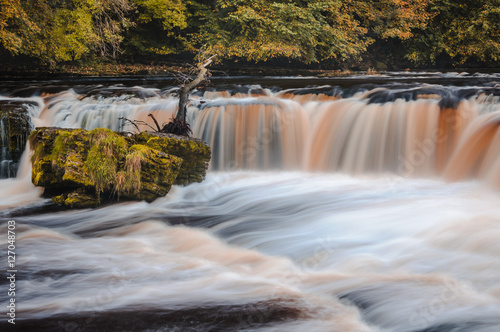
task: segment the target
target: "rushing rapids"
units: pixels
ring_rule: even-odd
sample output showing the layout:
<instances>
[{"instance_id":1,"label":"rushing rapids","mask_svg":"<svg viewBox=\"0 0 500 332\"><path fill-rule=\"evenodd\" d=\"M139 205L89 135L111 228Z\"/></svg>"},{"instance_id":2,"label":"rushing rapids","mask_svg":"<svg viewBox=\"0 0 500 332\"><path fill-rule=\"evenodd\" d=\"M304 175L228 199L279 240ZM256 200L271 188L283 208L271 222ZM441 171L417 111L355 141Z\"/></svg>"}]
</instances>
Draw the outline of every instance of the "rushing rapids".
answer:
<instances>
[{"instance_id":1,"label":"rushing rapids","mask_svg":"<svg viewBox=\"0 0 500 332\"><path fill-rule=\"evenodd\" d=\"M415 83L393 77L381 83L367 83L356 77L354 85L318 84L307 88L297 79L283 89L253 85L222 85L196 92L187 114L194 133L212 146L211 170L204 182L183 187L175 186L168 195L151 203L124 203L96 209L56 212L43 210L45 202L30 181L29 152L24 154L17 178L0 180L0 230L6 234L8 220L16 220L17 274L16 285L17 323L26 331L80 330L209 331L297 331L492 332L500 329L500 191L500 77L453 75L452 86L443 75L440 82ZM119 117L147 121L150 112L162 123L176 112L175 87L154 87L96 86L43 86L5 91L3 99L15 98L40 105L31 114L34 125L92 129L99 126L128 131Z\"/></svg>"},{"instance_id":2,"label":"rushing rapids","mask_svg":"<svg viewBox=\"0 0 500 332\"><path fill-rule=\"evenodd\" d=\"M256 170L280 169L364 174L368 173L381 174L387 172L409 176L443 176L448 179L459 180L474 177L484 178L491 184L500 185L500 181L497 177L499 163L497 142L500 104L500 89L493 83L472 87L448 87L440 85L405 85L381 87L368 90L363 87L346 92L337 87L328 86L273 91L255 86L237 87L230 90L198 92L189 111L189 120L196 136L203 139L212 146L214 154L211 167L215 170L251 169ZM105 127L115 130L124 130L122 117L149 122L148 114L152 113L160 123L168 121L176 112L175 89L129 88L112 86L107 88L70 89L47 95L42 99L40 113L33 120L37 126L52 126L89 129Z\"/></svg>"}]
</instances>

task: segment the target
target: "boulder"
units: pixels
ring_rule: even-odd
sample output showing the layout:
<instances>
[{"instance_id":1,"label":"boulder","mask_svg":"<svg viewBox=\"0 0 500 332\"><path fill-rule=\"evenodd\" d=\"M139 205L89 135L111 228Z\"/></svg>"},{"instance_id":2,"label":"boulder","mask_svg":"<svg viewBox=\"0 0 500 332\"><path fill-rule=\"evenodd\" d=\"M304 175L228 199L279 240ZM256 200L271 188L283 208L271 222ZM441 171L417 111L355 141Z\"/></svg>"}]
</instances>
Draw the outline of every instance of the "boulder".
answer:
<instances>
[{"instance_id":1,"label":"boulder","mask_svg":"<svg viewBox=\"0 0 500 332\"><path fill-rule=\"evenodd\" d=\"M152 133L141 133L137 135L114 132L108 129L100 128L88 131L82 129L38 128L30 134L30 146L33 151L32 162L32 181L36 186L45 187L44 195L52 198L53 202L64 207L76 208L93 207L110 201L127 200L144 200L150 202L158 197L165 196L173 184L186 184L202 181L205 176L210 158L210 148L202 141L198 139Z\"/></svg>"},{"instance_id":2,"label":"boulder","mask_svg":"<svg viewBox=\"0 0 500 332\"><path fill-rule=\"evenodd\" d=\"M0 105L0 178L15 177L17 172L18 164L25 147L32 125L27 106L30 102L13 100L1 100Z\"/></svg>"},{"instance_id":3,"label":"boulder","mask_svg":"<svg viewBox=\"0 0 500 332\"><path fill-rule=\"evenodd\" d=\"M210 150L204 142L198 139L186 139L182 136L170 134L147 132L143 132L135 136L135 139L138 144L142 144L154 149L161 151L168 151L168 153L179 157L183 159L183 165L174 183L183 185L195 182L201 182L204 178L211 156Z\"/></svg>"}]
</instances>

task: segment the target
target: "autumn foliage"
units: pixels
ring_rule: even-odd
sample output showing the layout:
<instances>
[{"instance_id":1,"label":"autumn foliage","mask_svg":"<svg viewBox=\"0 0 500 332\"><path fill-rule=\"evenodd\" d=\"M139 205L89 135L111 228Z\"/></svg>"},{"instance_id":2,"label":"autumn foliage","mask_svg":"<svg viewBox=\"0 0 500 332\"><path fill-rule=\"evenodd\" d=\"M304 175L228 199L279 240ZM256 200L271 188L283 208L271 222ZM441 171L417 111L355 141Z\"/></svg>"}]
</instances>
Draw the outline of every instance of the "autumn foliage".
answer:
<instances>
[{"instance_id":1,"label":"autumn foliage","mask_svg":"<svg viewBox=\"0 0 500 332\"><path fill-rule=\"evenodd\" d=\"M290 0L215 0L211 1L151 0L0 0L0 50L5 57L26 56L53 67L60 63L79 60L83 62L98 59L114 59L138 62L148 58L195 51L203 45L209 53L218 54L219 62L225 59L253 61L265 61L275 58L295 59L304 63L331 63L348 65L368 61L406 61L415 65L428 65L445 58L452 64L471 62L494 64L500 59L500 11L497 0L322 0L312 1Z\"/></svg>"}]
</instances>

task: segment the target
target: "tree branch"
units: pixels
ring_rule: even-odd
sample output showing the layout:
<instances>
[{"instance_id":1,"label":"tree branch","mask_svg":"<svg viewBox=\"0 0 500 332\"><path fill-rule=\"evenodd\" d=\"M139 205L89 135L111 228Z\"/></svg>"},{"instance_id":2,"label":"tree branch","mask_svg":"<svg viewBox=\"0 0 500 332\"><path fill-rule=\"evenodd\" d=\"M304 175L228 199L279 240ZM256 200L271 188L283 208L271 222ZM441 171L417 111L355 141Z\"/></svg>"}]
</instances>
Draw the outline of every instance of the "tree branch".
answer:
<instances>
[{"instance_id":1,"label":"tree branch","mask_svg":"<svg viewBox=\"0 0 500 332\"><path fill-rule=\"evenodd\" d=\"M160 132L161 130L161 128L158 123L156 119L153 115L154 114L150 113L147 115L152 118L157 128L157 131Z\"/></svg>"},{"instance_id":2,"label":"tree branch","mask_svg":"<svg viewBox=\"0 0 500 332\"><path fill-rule=\"evenodd\" d=\"M128 123L133 125L137 130L140 134L141 130L139 129L139 125L143 125L147 126L154 131L156 131L156 129L144 121L138 120L131 120L124 117L120 117L119 120L123 120ZM155 123L158 125L156 121L155 119Z\"/></svg>"},{"instance_id":3,"label":"tree branch","mask_svg":"<svg viewBox=\"0 0 500 332\"><path fill-rule=\"evenodd\" d=\"M197 66L198 70L198 73L194 80L188 83L183 84L180 88L179 97L179 104L178 111L175 117L185 121L186 117L186 106L188 99L189 92L206 79L206 77L208 70L206 67L212 63L213 59L216 55L213 55L207 59L204 63L202 62Z\"/></svg>"}]
</instances>

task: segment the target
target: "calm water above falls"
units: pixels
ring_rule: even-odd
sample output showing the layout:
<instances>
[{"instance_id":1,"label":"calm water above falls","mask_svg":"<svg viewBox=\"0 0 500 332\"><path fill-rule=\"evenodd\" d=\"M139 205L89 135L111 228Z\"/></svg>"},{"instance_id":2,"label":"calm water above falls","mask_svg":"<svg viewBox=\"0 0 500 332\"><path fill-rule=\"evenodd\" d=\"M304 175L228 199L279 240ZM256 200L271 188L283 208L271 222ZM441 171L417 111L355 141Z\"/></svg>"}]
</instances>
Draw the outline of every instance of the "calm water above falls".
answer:
<instances>
[{"instance_id":1,"label":"calm water above falls","mask_svg":"<svg viewBox=\"0 0 500 332\"><path fill-rule=\"evenodd\" d=\"M232 86L198 93L189 115L195 135L203 138L214 148L211 169L204 183L174 188L167 196L152 203L123 203L98 209L22 215L23 208L45 203L31 183L27 153L17 178L0 180L1 232L7 233L6 221L15 218L17 226L18 304L17 318L24 330L146 331L455 331L496 331L500 330L500 187L499 78L493 75L478 83L471 80L458 86L448 86L444 77L441 85L390 81L374 86L333 86L310 89L268 89L255 86ZM20 92L6 92L4 97L36 101L41 107L32 115L34 124L89 128L100 126L120 129L119 116L146 120L149 111L165 122L175 111L175 100L169 88L85 86L48 95L22 96ZM1 247L5 258L5 238Z\"/></svg>"}]
</instances>

